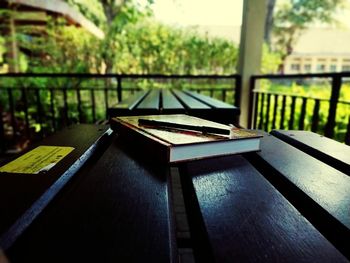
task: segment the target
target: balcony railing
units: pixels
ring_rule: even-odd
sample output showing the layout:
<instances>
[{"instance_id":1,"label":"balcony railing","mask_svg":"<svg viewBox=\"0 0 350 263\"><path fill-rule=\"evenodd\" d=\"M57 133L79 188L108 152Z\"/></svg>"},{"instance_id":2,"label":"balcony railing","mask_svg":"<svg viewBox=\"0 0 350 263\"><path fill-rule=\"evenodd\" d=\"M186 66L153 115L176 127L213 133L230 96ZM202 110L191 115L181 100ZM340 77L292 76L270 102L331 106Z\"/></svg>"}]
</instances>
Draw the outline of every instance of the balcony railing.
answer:
<instances>
[{"instance_id":1,"label":"balcony railing","mask_svg":"<svg viewBox=\"0 0 350 263\"><path fill-rule=\"evenodd\" d=\"M157 88L166 88L189 89L224 101L239 106L241 79L239 75L220 76L216 75L134 75L112 74L108 75L90 74L5 74L0 76L0 133L0 153L16 146L17 149L23 148L28 141L42 138L67 125L75 123L95 123L106 119L106 109L137 91L142 89ZM275 129L289 129L310 130L341 141L350 144L350 87L348 80L350 73L329 73L325 74L269 75L251 76L251 98L250 113L251 127L268 131ZM342 98L341 94L349 94L346 99ZM322 89L322 94L317 91Z\"/></svg>"},{"instance_id":2,"label":"balcony railing","mask_svg":"<svg viewBox=\"0 0 350 263\"><path fill-rule=\"evenodd\" d=\"M350 86L347 84L350 73L345 73L306 74L284 75L266 75L252 76L251 81L251 107L250 118L253 128L262 129L268 131L275 129L287 129L310 130L338 140L350 145L350 100L341 98L341 93L350 97ZM303 87L302 92L296 92L292 89L297 89Z\"/></svg>"},{"instance_id":3,"label":"balcony railing","mask_svg":"<svg viewBox=\"0 0 350 263\"><path fill-rule=\"evenodd\" d=\"M238 106L240 93L240 75L234 75L221 76L215 75L161 75L157 74L149 75L135 75L113 74L106 75L92 74L5 74L0 76L0 130L0 142L1 152L8 151L8 148L23 149L28 141L42 138L65 126L75 123L96 123L101 120L106 120L107 108L139 90L153 88L172 88L193 90Z\"/></svg>"}]
</instances>

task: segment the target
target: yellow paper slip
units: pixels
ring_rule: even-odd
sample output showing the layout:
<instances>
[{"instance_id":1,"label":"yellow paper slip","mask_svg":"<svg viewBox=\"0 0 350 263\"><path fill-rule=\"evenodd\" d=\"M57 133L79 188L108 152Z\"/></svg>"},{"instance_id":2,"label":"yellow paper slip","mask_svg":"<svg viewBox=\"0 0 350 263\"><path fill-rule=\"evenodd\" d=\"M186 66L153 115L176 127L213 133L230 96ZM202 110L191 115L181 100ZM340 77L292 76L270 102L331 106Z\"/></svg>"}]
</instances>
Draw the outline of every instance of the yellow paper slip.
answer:
<instances>
[{"instance_id":1,"label":"yellow paper slip","mask_svg":"<svg viewBox=\"0 0 350 263\"><path fill-rule=\"evenodd\" d=\"M15 173L33 174L37 174L41 172L46 172L71 152L75 149L72 147L50 146L40 146L36 148L23 155L11 162L1 167L0 168L0 172Z\"/></svg>"}]
</instances>

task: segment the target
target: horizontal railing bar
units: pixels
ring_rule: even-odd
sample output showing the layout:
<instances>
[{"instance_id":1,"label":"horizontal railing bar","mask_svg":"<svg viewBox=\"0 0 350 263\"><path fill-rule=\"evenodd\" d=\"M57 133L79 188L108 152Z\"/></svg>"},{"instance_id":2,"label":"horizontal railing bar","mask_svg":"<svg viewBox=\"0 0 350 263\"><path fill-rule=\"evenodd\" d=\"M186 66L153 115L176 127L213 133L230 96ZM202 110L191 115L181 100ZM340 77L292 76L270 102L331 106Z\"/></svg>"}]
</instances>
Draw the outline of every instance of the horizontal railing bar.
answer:
<instances>
[{"instance_id":1,"label":"horizontal railing bar","mask_svg":"<svg viewBox=\"0 0 350 263\"><path fill-rule=\"evenodd\" d=\"M29 91L44 90L42 91L48 90L52 90L59 91L63 89L67 89L67 91L75 91L78 89L81 91L88 91L92 90L97 91L104 91L106 90L113 91L117 90L115 88L111 88L93 87L84 87L64 88L66 87L58 88L53 88L47 87L49 88L35 87L1 87L0 85L0 89L7 90L7 89L16 90L24 90ZM195 91L219 91L217 92L226 91L232 91L232 89L230 88L190 88L190 90ZM126 92L130 91L136 91L141 89L139 88L124 88L121 90Z\"/></svg>"},{"instance_id":2,"label":"horizontal railing bar","mask_svg":"<svg viewBox=\"0 0 350 263\"><path fill-rule=\"evenodd\" d=\"M204 91L209 91L213 90L218 91L230 91L233 89L229 88L188 88L193 91L199 90Z\"/></svg>"},{"instance_id":3,"label":"horizontal railing bar","mask_svg":"<svg viewBox=\"0 0 350 263\"><path fill-rule=\"evenodd\" d=\"M205 78L214 78L218 79L235 78L239 78L240 76L239 74L221 75L212 74L194 75L187 74L181 75L176 75L154 74L101 74L79 73L8 73L4 74L0 74L0 78L9 77L66 77L89 78L113 78L117 77L126 78L142 78L146 79L157 78L176 79L181 78L192 78L196 79Z\"/></svg>"},{"instance_id":4,"label":"horizontal railing bar","mask_svg":"<svg viewBox=\"0 0 350 263\"><path fill-rule=\"evenodd\" d=\"M254 75L250 78L257 79L280 79L299 78L323 78L342 77L350 77L350 72L341 72L337 73L318 73L298 74L286 74L282 75L272 74L258 75Z\"/></svg>"},{"instance_id":5,"label":"horizontal railing bar","mask_svg":"<svg viewBox=\"0 0 350 263\"><path fill-rule=\"evenodd\" d=\"M68 91L76 91L77 89L86 91L95 90L95 91L98 90L104 91L105 90L110 90L115 91L115 88L111 88L93 87L73 87L69 88L63 87L58 88L54 87L55 88L47 87L49 88L35 87L1 87L0 85L0 89L6 90L7 89L16 90L20 90L24 89L28 91L43 90L43 91L48 90L56 90L61 91L59 90L65 89ZM139 90L139 88L126 88L122 90L125 91L132 91Z\"/></svg>"},{"instance_id":6,"label":"horizontal railing bar","mask_svg":"<svg viewBox=\"0 0 350 263\"><path fill-rule=\"evenodd\" d=\"M325 99L316 97L308 96L294 95L290 93L286 93L272 92L265 91L253 90L254 93L258 93L260 94L264 93L265 94L278 95L294 97L304 99L318 100L323 101L330 101L329 99ZM350 106L350 101L338 100L338 103L343 104L349 104Z\"/></svg>"}]
</instances>

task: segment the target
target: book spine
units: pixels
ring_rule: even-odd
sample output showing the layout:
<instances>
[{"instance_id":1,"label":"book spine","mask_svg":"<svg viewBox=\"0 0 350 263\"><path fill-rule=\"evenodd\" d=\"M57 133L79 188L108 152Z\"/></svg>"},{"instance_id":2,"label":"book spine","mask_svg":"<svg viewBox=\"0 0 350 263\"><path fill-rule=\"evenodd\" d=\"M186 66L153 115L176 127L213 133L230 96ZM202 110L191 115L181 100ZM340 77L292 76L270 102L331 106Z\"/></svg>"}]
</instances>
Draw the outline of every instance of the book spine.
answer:
<instances>
[{"instance_id":1,"label":"book spine","mask_svg":"<svg viewBox=\"0 0 350 263\"><path fill-rule=\"evenodd\" d=\"M163 163L168 163L170 156L170 149L165 145L160 143L156 140L151 138L151 137L144 134L142 132L130 127L128 127L119 122L113 122L113 130L116 130L117 135L121 137L124 144L131 150L132 148L136 155L140 155L140 158Z\"/></svg>"}]
</instances>

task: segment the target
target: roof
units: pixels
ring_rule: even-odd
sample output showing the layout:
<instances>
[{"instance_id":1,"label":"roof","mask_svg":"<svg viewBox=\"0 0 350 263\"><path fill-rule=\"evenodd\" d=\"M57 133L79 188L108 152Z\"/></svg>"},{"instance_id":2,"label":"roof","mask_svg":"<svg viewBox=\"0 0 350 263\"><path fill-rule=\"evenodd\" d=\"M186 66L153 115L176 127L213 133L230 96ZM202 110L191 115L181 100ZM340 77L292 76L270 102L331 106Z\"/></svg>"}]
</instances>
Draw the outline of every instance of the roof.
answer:
<instances>
[{"instance_id":1,"label":"roof","mask_svg":"<svg viewBox=\"0 0 350 263\"><path fill-rule=\"evenodd\" d=\"M8 0L7 3L18 4L21 8L18 10L29 10L34 11L32 10L44 11L55 14L58 14L64 17L71 23L76 25L81 26L87 30L94 35L101 39L104 38L104 34L102 30L101 30L93 23L89 20L84 17L80 12L73 8L65 2L61 0L49 0L51 1L43 0Z\"/></svg>"}]
</instances>

